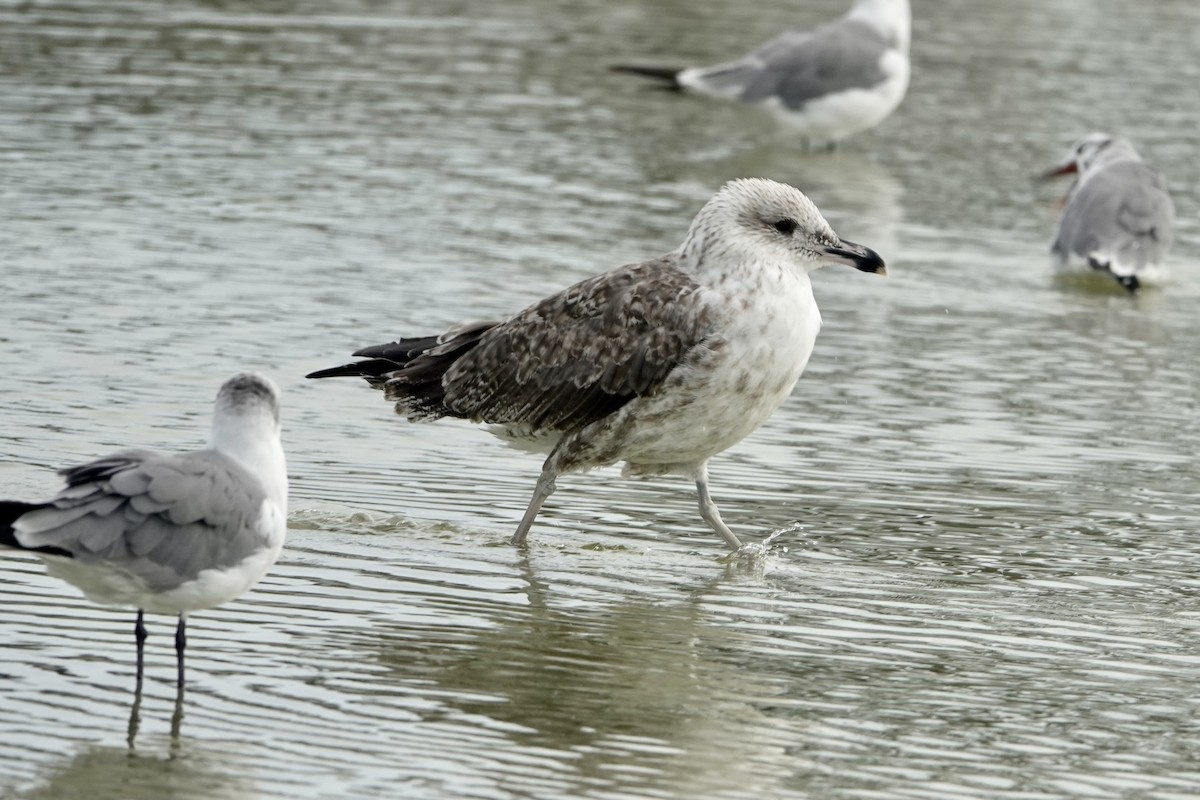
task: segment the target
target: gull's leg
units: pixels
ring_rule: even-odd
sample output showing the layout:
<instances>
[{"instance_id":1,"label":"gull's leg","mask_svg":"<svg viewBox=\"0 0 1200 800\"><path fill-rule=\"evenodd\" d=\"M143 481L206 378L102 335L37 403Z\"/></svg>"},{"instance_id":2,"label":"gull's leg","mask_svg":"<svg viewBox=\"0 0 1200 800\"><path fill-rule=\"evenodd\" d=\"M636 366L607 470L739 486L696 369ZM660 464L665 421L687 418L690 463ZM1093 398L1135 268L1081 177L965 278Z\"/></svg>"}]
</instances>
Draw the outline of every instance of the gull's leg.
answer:
<instances>
[{"instance_id":1,"label":"gull's leg","mask_svg":"<svg viewBox=\"0 0 1200 800\"><path fill-rule=\"evenodd\" d=\"M699 466L694 475L697 489L700 513L705 522L718 533L732 550L737 551L742 547L742 543L723 521L716 505L709 494L708 483L707 463L705 462Z\"/></svg>"},{"instance_id":2,"label":"gull's leg","mask_svg":"<svg viewBox=\"0 0 1200 800\"><path fill-rule=\"evenodd\" d=\"M143 686L144 656L144 643L148 635L147 631L144 625L144 613L142 609L138 609L135 626L136 656L136 680L135 693L140 698Z\"/></svg>"},{"instance_id":3,"label":"gull's leg","mask_svg":"<svg viewBox=\"0 0 1200 800\"><path fill-rule=\"evenodd\" d=\"M175 709L170 716L170 751L174 758L175 751L179 746L179 730L184 724L184 687L181 686L175 690Z\"/></svg>"},{"instance_id":4,"label":"gull's leg","mask_svg":"<svg viewBox=\"0 0 1200 800\"><path fill-rule=\"evenodd\" d=\"M136 675L135 695L127 727L127 746L133 750L140 723L140 708L142 700L144 659L143 646L148 634L144 625L143 610L139 608L135 625L136 657L137 666Z\"/></svg>"},{"instance_id":5,"label":"gull's leg","mask_svg":"<svg viewBox=\"0 0 1200 800\"><path fill-rule=\"evenodd\" d=\"M535 519L546 499L555 491L556 485L555 481L558 473L552 463L553 455L543 465L543 470L537 481L533 495L522 519L510 541L514 545L520 545L524 544L528 533Z\"/></svg>"},{"instance_id":6,"label":"gull's leg","mask_svg":"<svg viewBox=\"0 0 1200 800\"><path fill-rule=\"evenodd\" d=\"M127 727L127 745L130 750L134 750L136 738L140 725L140 707L142 700L142 696L140 692L135 694L135 698L131 707L131 711Z\"/></svg>"},{"instance_id":7,"label":"gull's leg","mask_svg":"<svg viewBox=\"0 0 1200 800\"><path fill-rule=\"evenodd\" d=\"M175 646L177 657L177 688L182 689L184 682L184 654L186 646L186 614L180 613L175 636Z\"/></svg>"}]
</instances>

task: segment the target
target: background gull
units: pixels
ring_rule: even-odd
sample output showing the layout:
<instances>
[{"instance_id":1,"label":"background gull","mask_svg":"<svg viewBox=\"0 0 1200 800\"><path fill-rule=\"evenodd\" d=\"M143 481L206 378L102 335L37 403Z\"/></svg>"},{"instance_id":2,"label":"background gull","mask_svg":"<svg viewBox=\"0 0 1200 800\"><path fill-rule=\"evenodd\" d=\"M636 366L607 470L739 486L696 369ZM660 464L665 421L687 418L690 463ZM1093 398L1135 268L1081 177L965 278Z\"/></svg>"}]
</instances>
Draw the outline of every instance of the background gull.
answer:
<instances>
[{"instance_id":1,"label":"background gull","mask_svg":"<svg viewBox=\"0 0 1200 800\"><path fill-rule=\"evenodd\" d=\"M1078 172L1078 178L1067 199L1051 249L1060 267L1068 268L1079 262L1093 270L1108 272L1130 292L1136 292L1143 282L1156 282L1165 279L1166 271L1162 265L1173 238L1174 206L1161 175L1143 162L1131 144L1127 140L1102 133L1092 133L1076 142L1061 163L1045 174L1046 178Z\"/></svg>"},{"instance_id":2,"label":"background gull","mask_svg":"<svg viewBox=\"0 0 1200 800\"><path fill-rule=\"evenodd\" d=\"M613 69L659 80L665 87L767 107L791 126L811 145L830 144L879 124L898 107L906 92L910 74L909 51L912 17L908 0L857 0L845 16L814 29L797 28L786 31L740 59L708 67L682 68L632 64L615 65Z\"/></svg>"},{"instance_id":3,"label":"background gull","mask_svg":"<svg viewBox=\"0 0 1200 800\"><path fill-rule=\"evenodd\" d=\"M542 300L506 320L474 322L454 327L440 335L405 339L356 351L365 360L312 373L307 377L361 376L395 402L396 411L414 421L456 417L491 424L496 433L550 450L532 498L511 542L521 544L559 475L626 461L623 475L685 474L696 482L701 516L736 551L742 544L722 520L708 490L707 460L735 444L765 421L791 391L810 357L821 322L808 274L826 263L844 263L866 272L885 273L884 263L874 251L839 238L807 197L790 186L760 179L741 179L728 183L697 213L680 248L664 256L604 273Z\"/></svg>"},{"instance_id":4,"label":"background gull","mask_svg":"<svg viewBox=\"0 0 1200 800\"><path fill-rule=\"evenodd\" d=\"M186 615L191 611L213 607L240 596L261 579L280 554L286 531L287 476L280 436L278 391L267 378L246 372L225 382L218 394L207 448L178 455L165 455L143 450L126 450L61 471L67 486L52 500L41 502L0 501L0 544L42 556L49 573L76 586L93 602L136 607L137 689L140 695L143 674L144 612L176 614L177 686L183 688Z\"/></svg>"}]
</instances>

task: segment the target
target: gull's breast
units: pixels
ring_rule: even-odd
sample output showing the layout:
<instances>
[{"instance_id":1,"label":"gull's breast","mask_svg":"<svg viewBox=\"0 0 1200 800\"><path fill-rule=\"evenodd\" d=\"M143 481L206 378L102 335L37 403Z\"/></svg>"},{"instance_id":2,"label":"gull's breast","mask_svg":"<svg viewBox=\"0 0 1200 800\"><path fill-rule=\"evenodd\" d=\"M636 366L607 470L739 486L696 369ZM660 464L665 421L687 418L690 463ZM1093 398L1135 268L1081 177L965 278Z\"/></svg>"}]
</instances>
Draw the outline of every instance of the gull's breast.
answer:
<instances>
[{"instance_id":1,"label":"gull's breast","mask_svg":"<svg viewBox=\"0 0 1200 800\"><path fill-rule=\"evenodd\" d=\"M704 460L734 445L764 422L791 392L809 360L820 326L820 316L806 275L789 277L786 282L749 291L742 287L722 293L718 301L725 311L722 328L691 355L654 394L633 401L617 415L625 419L616 421L622 439L620 458L634 464L682 464Z\"/></svg>"}]
</instances>

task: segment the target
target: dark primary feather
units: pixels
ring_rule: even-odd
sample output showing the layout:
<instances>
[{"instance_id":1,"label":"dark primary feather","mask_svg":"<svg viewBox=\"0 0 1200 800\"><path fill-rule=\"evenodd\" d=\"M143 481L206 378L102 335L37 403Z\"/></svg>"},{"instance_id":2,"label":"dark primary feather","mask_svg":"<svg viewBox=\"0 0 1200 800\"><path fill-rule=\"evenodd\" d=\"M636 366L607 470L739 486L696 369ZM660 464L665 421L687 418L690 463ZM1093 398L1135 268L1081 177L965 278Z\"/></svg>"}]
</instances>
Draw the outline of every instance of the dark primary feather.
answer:
<instances>
[{"instance_id":1,"label":"dark primary feather","mask_svg":"<svg viewBox=\"0 0 1200 800\"><path fill-rule=\"evenodd\" d=\"M382 378L387 397L397 402L397 410L415 421L450 416L486 423L520 425L532 430L575 431L612 413L636 396L651 394L705 337L709 326L708 315L687 300L700 288L693 278L673 268L672 255L657 260L621 268L581 282L534 305L503 322L478 323L449 331L420 353L414 343L428 343L430 339L406 339L357 351L360 356L392 362L395 372L379 373L374 362L354 373L351 365L313 373L310 377L331 374L362 374L375 384Z\"/></svg>"},{"instance_id":2,"label":"dark primary feather","mask_svg":"<svg viewBox=\"0 0 1200 800\"><path fill-rule=\"evenodd\" d=\"M333 377L363 377L378 388L381 388L382 381L373 380L397 368L397 362L386 359L376 358L365 361L354 362L309 373L305 377L309 379L317 379ZM391 344L403 344L402 341Z\"/></svg>"},{"instance_id":3,"label":"dark primary feather","mask_svg":"<svg viewBox=\"0 0 1200 800\"><path fill-rule=\"evenodd\" d=\"M309 373L304 377L311 379L352 376L365 378L374 388L381 388L384 381L383 376L408 362L424 351L437 344L439 337L420 337L392 342L360 349L351 354L357 357L364 357L369 360L354 362Z\"/></svg>"},{"instance_id":4,"label":"dark primary feather","mask_svg":"<svg viewBox=\"0 0 1200 800\"><path fill-rule=\"evenodd\" d=\"M0 546L33 552L70 557L71 553L60 548L48 546L38 547L26 547L17 540L13 525L18 518L29 512L43 508L45 504L34 504L17 501L0 500Z\"/></svg>"},{"instance_id":5,"label":"dark primary feather","mask_svg":"<svg viewBox=\"0 0 1200 800\"><path fill-rule=\"evenodd\" d=\"M368 359L308 373L305 377L311 379L352 376L365 378L374 388L382 389L391 373L405 366L417 357L430 351L440 344L455 338L464 330L460 327L438 336L414 337L362 348L351 355ZM483 330L497 323L493 322L471 323L472 328L477 327Z\"/></svg>"},{"instance_id":6,"label":"dark primary feather","mask_svg":"<svg viewBox=\"0 0 1200 800\"><path fill-rule=\"evenodd\" d=\"M636 75L658 81L658 88L678 91L682 88L678 80L678 75L682 68L651 65L625 64L619 64L609 67L612 71Z\"/></svg>"},{"instance_id":7,"label":"dark primary feather","mask_svg":"<svg viewBox=\"0 0 1200 800\"><path fill-rule=\"evenodd\" d=\"M171 589L205 569L233 567L262 547L262 537L256 524L265 496L257 481L237 462L220 453L207 450L169 457L147 451L129 450L61 471L68 485L53 500L23 515L23 538L32 547L61 549L85 564L102 561L119 565L142 577L153 590Z\"/></svg>"}]
</instances>

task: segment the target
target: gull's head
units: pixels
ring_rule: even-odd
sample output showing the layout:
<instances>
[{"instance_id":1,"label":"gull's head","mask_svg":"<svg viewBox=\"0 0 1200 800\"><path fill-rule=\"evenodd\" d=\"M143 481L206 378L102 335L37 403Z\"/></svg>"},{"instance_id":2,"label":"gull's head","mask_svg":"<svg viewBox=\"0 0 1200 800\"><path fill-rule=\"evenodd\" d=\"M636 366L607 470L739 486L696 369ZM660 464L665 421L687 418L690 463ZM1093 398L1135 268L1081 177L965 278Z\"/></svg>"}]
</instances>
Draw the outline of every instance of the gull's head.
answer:
<instances>
[{"instance_id":1,"label":"gull's head","mask_svg":"<svg viewBox=\"0 0 1200 800\"><path fill-rule=\"evenodd\" d=\"M1083 137L1074 143L1059 163L1042 175L1045 180L1063 175L1077 173L1082 175L1101 166L1118 161L1132 160L1140 162L1140 158L1133 146L1126 140L1106 133L1094 132Z\"/></svg>"},{"instance_id":2,"label":"gull's head","mask_svg":"<svg viewBox=\"0 0 1200 800\"><path fill-rule=\"evenodd\" d=\"M879 29L885 37L892 40L892 44L906 53L909 49L911 34L911 9L909 0L856 0L848 15L849 18L860 20Z\"/></svg>"},{"instance_id":3,"label":"gull's head","mask_svg":"<svg viewBox=\"0 0 1200 800\"><path fill-rule=\"evenodd\" d=\"M258 373L246 372L236 375L225 382L219 390L216 401L216 416L221 417L232 417L244 419L269 419L277 431L280 423L280 412L279 391L270 379Z\"/></svg>"},{"instance_id":4,"label":"gull's head","mask_svg":"<svg viewBox=\"0 0 1200 800\"><path fill-rule=\"evenodd\" d=\"M886 275L886 268L881 256L868 248L840 238L809 199L795 187L765 179L748 178L731 181L709 200L694 219L682 249L684 256L699 268L710 258L719 263L730 261L785 263L808 273L830 263L846 264L861 271Z\"/></svg>"}]
</instances>

